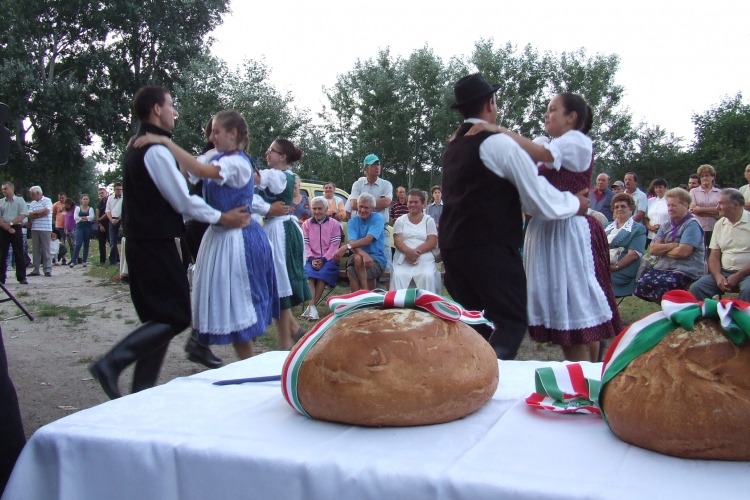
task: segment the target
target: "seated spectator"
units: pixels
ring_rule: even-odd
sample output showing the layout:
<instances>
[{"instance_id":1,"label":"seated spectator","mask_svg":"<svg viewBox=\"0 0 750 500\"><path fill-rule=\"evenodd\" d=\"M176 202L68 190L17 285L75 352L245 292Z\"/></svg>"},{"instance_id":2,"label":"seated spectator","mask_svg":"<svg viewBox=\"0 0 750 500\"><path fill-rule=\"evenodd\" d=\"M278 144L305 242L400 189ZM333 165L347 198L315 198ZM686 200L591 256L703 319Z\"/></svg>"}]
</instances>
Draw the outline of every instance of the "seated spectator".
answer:
<instances>
[{"instance_id":1,"label":"seated spectator","mask_svg":"<svg viewBox=\"0 0 750 500\"><path fill-rule=\"evenodd\" d=\"M613 222L609 223L605 228L610 248L610 267L612 283L615 296L620 297L631 295L635 288L636 276L641 258L644 252L646 240L646 228L641 224L636 223L633 218L636 207L634 199L628 193L619 193L612 198L611 207L614 218Z\"/></svg>"},{"instance_id":2,"label":"seated spectator","mask_svg":"<svg viewBox=\"0 0 750 500\"><path fill-rule=\"evenodd\" d=\"M601 173L596 178L596 189L589 193L590 205L589 209L601 213L605 217L607 222L603 223L606 227L613 219L613 214L611 210L611 205L612 199L615 194L609 187L610 179L609 175L605 173Z\"/></svg>"},{"instance_id":3,"label":"seated spectator","mask_svg":"<svg viewBox=\"0 0 750 500\"><path fill-rule=\"evenodd\" d=\"M650 247L650 254L658 258L652 267L644 272L637 282L634 294L645 300L660 302L666 292L677 289L685 289L688 285L705 274L703 232L699 223L689 211L692 200L690 194L678 187L666 192L669 220L660 227Z\"/></svg>"},{"instance_id":4,"label":"seated spectator","mask_svg":"<svg viewBox=\"0 0 750 500\"><path fill-rule=\"evenodd\" d=\"M335 195L335 191L336 187L334 183L329 181L324 184L324 198L327 204L326 215L334 219L342 222L347 220L344 202L338 199Z\"/></svg>"},{"instance_id":5,"label":"seated spectator","mask_svg":"<svg viewBox=\"0 0 750 500\"><path fill-rule=\"evenodd\" d=\"M669 219L666 203L665 194L667 190L667 182L663 179L659 178L652 181L649 187L648 194L649 195L646 214L644 220L644 224L648 230L647 239L649 245L661 225Z\"/></svg>"},{"instance_id":6,"label":"seated spectator","mask_svg":"<svg viewBox=\"0 0 750 500\"><path fill-rule=\"evenodd\" d=\"M402 186L398 186L396 190L396 200L391 204L390 211L390 223L395 225L395 221L403 215L409 212L406 195L406 189Z\"/></svg>"},{"instance_id":7,"label":"seated spectator","mask_svg":"<svg viewBox=\"0 0 750 500\"><path fill-rule=\"evenodd\" d=\"M426 213L432 217L435 222L437 228L439 229L439 222L443 209L442 194L442 190L441 186L436 185L431 188L431 195L434 201L428 205L426 209Z\"/></svg>"},{"instance_id":8,"label":"seated spectator","mask_svg":"<svg viewBox=\"0 0 750 500\"><path fill-rule=\"evenodd\" d=\"M393 271L391 277L390 289L395 290L409 288L413 279L416 287L439 294L442 294L442 284L432 251L437 245L437 230L434 218L422 212L426 201L425 193L418 189L412 189L408 194L407 203L409 209L408 213L398 218L394 225L394 244L396 248L393 263Z\"/></svg>"},{"instance_id":9,"label":"seated spectator","mask_svg":"<svg viewBox=\"0 0 750 500\"><path fill-rule=\"evenodd\" d=\"M750 214L744 209L745 201L744 197L740 191L733 189L723 189L720 194L718 207L721 218L715 224L710 245L710 255L708 261L708 274L702 277L691 286L690 291L697 299L701 300L728 292L739 292L739 299L746 302L750 302L750 237Z\"/></svg>"},{"instance_id":10,"label":"seated spectator","mask_svg":"<svg viewBox=\"0 0 750 500\"><path fill-rule=\"evenodd\" d=\"M300 317L316 321L319 317L316 307L323 293L326 284L335 287L339 276L339 263L334 258L336 251L340 248L341 238L341 228L338 222L326 214L327 202L323 196L313 197L311 203L312 218L306 220L302 225L302 229L306 251L307 261L304 268L308 278L308 282L313 298L309 300L308 306Z\"/></svg>"},{"instance_id":11,"label":"seated spectator","mask_svg":"<svg viewBox=\"0 0 750 500\"><path fill-rule=\"evenodd\" d=\"M300 225L311 216L310 207L308 197L301 194L300 189L301 179L295 174L294 190L292 202L289 213L297 218L297 221Z\"/></svg>"},{"instance_id":12,"label":"seated spectator","mask_svg":"<svg viewBox=\"0 0 750 500\"><path fill-rule=\"evenodd\" d=\"M373 290L386 265L386 257L384 251L384 221L382 215L374 210L376 203L375 199L370 193L361 193L357 199L357 215L352 217L348 224L348 234L349 240L346 246L339 248L333 257L339 262L347 251L352 252L347 264L347 272L352 293L362 289Z\"/></svg>"},{"instance_id":13,"label":"seated spectator","mask_svg":"<svg viewBox=\"0 0 750 500\"><path fill-rule=\"evenodd\" d=\"M740 193L744 195L743 196L745 201L744 206L745 210L750 210L750 163L745 167L744 174L745 178L748 182L748 183L739 188Z\"/></svg>"}]
</instances>

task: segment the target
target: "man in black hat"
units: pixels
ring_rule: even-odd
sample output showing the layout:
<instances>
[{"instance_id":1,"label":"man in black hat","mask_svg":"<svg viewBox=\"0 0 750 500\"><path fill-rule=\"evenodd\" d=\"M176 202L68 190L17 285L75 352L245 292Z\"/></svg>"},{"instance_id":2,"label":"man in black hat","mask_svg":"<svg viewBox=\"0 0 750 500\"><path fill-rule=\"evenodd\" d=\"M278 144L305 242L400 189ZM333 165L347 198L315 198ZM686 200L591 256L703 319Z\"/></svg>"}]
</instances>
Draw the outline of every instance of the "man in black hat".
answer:
<instances>
[{"instance_id":1,"label":"man in black hat","mask_svg":"<svg viewBox=\"0 0 750 500\"><path fill-rule=\"evenodd\" d=\"M460 79L454 86L456 102L450 106L458 111L465 120L446 149L443 159L443 210L439 235L439 245L445 269L445 285L452 297L467 309L484 311L485 317L494 323L495 330L480 326L476 329L490 342L499 359L513 359L528 327L526 278L519 248L523 246L522 225L523 211L547 219L562 219L586 213L589 205L587 191L575 194L558 191L544 178L537 175L537 169L528 154L508 135L485 132L469 136L465 135L474 124L482 122L497 123L497 107L494 95L500 85L488 84L479 72Z\"/></svg>"}]
</instances>

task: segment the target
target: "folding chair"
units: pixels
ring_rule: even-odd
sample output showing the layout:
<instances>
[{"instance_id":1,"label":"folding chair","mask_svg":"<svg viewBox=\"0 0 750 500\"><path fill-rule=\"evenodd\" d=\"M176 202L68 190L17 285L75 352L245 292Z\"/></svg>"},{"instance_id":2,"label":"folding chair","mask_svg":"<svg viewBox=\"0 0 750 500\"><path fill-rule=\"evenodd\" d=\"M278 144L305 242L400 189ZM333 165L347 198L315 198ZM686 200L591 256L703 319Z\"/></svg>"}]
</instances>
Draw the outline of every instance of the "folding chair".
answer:
<instances>
[{"instance_id":1,"label":"folding chair","mask_svg":"<svg viewBox=\"0 0 750 500\"><path fill-rule=\"evenodd\" d=\"M326 290L324 290L324 293L317 303L315 304L317 308L317 306L324 302L327 297L332 293L335 288L336 287L330 287L330 285L326 284Z\"/></svg>"}]
</instances>

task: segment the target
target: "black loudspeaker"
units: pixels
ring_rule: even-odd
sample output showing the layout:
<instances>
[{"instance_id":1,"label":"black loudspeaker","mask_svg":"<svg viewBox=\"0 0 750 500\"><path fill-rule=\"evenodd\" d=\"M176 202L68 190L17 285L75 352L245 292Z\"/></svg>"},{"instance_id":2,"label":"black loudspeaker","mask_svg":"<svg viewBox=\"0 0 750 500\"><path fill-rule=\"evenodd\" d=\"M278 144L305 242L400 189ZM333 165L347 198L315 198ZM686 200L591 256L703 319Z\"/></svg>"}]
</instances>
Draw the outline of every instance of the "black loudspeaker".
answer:
<instances>
[{"instance_id":1,"label":"black loudspeaker","mask_svg":"<svg viewBox=\"0 0 750 500\"><path fill-rule=\"evenodd\" d=\"M10 147L10 130L6 127L9 119L9 108L6 104L0 103L0 165L4 165L8 162Z\"/></svg>"}]
</instances>

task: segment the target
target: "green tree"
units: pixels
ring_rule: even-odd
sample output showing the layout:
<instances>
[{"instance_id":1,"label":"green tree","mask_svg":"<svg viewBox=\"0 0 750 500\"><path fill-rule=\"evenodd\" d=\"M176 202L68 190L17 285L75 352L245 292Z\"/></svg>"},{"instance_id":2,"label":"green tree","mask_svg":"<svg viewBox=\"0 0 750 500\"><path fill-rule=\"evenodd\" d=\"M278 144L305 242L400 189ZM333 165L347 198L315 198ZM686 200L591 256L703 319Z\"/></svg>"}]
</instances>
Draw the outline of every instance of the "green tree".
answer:
<instances>
[{"instance_id":1,"label":"green tree","mask_svg":"<svg viewBox=\"0 0 750 500\"><path fill-rule=\"evenodd\" d=\"M380 157L383 167L382 176L395 184L425 188L441 179L439 167L445 142L457 125L458 117L447 108L452 99L451 85L455 75L428 46L415 51L407 58L393 57L387 49L380 51L376 58L356 62L353 70L339 76L333 87L327 89L328 105L323 114L331 146L330 152L335 155L338 169L336 181L346 189L359 177L363 175L361 162L366 154L375 153Z\"/></svg>"},{"instance_id":2,"label":"green tree","mask_svg":"<svg viewBox=\"0 0 750 500\"><path fill-rule=\"evenodd\" d=\"M493 40L482 39L476 43L469 61L491 82L502 84L497 93L499 123L527 137L532 138L543 134L544 114L550 100L558 93L569 92L582 94L592 108L594 115L594 125L589 134L595 142L595 155L598 170L612 170L627 160L629 154L633 152L634 142L637 138L629 110L621 105L625 87L615 84L615 76L619 67L619 56L596 54L590 57L584 49L556 54L550 52L540 53L529 44L521 50L510 43L496 48Z\"/></svg>"},{"instance_id":3,"label":"green tree","mask_svg":"<svg viewBox=\"0 0 750 500\"><path fill-rule=\"evenodd\" d=\"M633 145L633 150L622 163L617 164L609 173L614 176L613 180L624 178L625 173L631 171L636 173L639 177L641 188L645 191L650 181L657 178L664 178L670 187L676 187L682 183L686 183L690 173L695 172L691 167L691 154L680 145L682 139L660 127L641 124L636 133L636 139Z\"/></svg>"},{"instance_id":4,"label":"green tree","mask_svg":"<svg viewBox=\"0 0 750 500\"><path fill-rule=\"evenodd\" d=\"M83 176L91 173L86 169L81 146L90 144L91 135L85 124L86 106L86 83L93 76L85 63L103 46L106 29L103 19L103 7L99 4L77 0L63 1L31 0L23 3L0 0L3 17L0 25L0 99L9 104L13 126L14 142L6 175L20 187L39 184L46 193L62 189L73 193L86 183Z\"/></svg>"},{"instance_id":5,"label":"green tree","mask_svg":"<svg viewBox=\"0 0 750 500\"><path fill-rule=\"evenodd\" d=\"M695 141L693 145L694 163L691 170L695 171L700 164L710 164L717 170L717 182L722 185L731 186L738 186L742 184L744 168L750 163L750 104L743 103L742 94L738 93L732 97L726 96L717 104L702 114L697 113L693 115L692 119L695 126Z\"/></svg>"},{"instance_id":6,"label":"green tree","mask_svg":"<svg viewBox=\"0 0 750 500\"><path fill-rule=\"evenodd\" d=\"M204 127L211 116L222 110L234 109L242 114L248 125L249 144L248 154L264 158L264 152L277 137L284 137L298 141L302 138L303 128L310 122L306 111L296 109L291 93L281 94L269 81L270 71L263 61L248 60L234 69L229 69L225 62L206 51L193 61L184 75L183 80L175 86L175 105L179 114L174 132L175 141L182 147L197 154L205 143Z\"/></svg>"}]
</instances>

